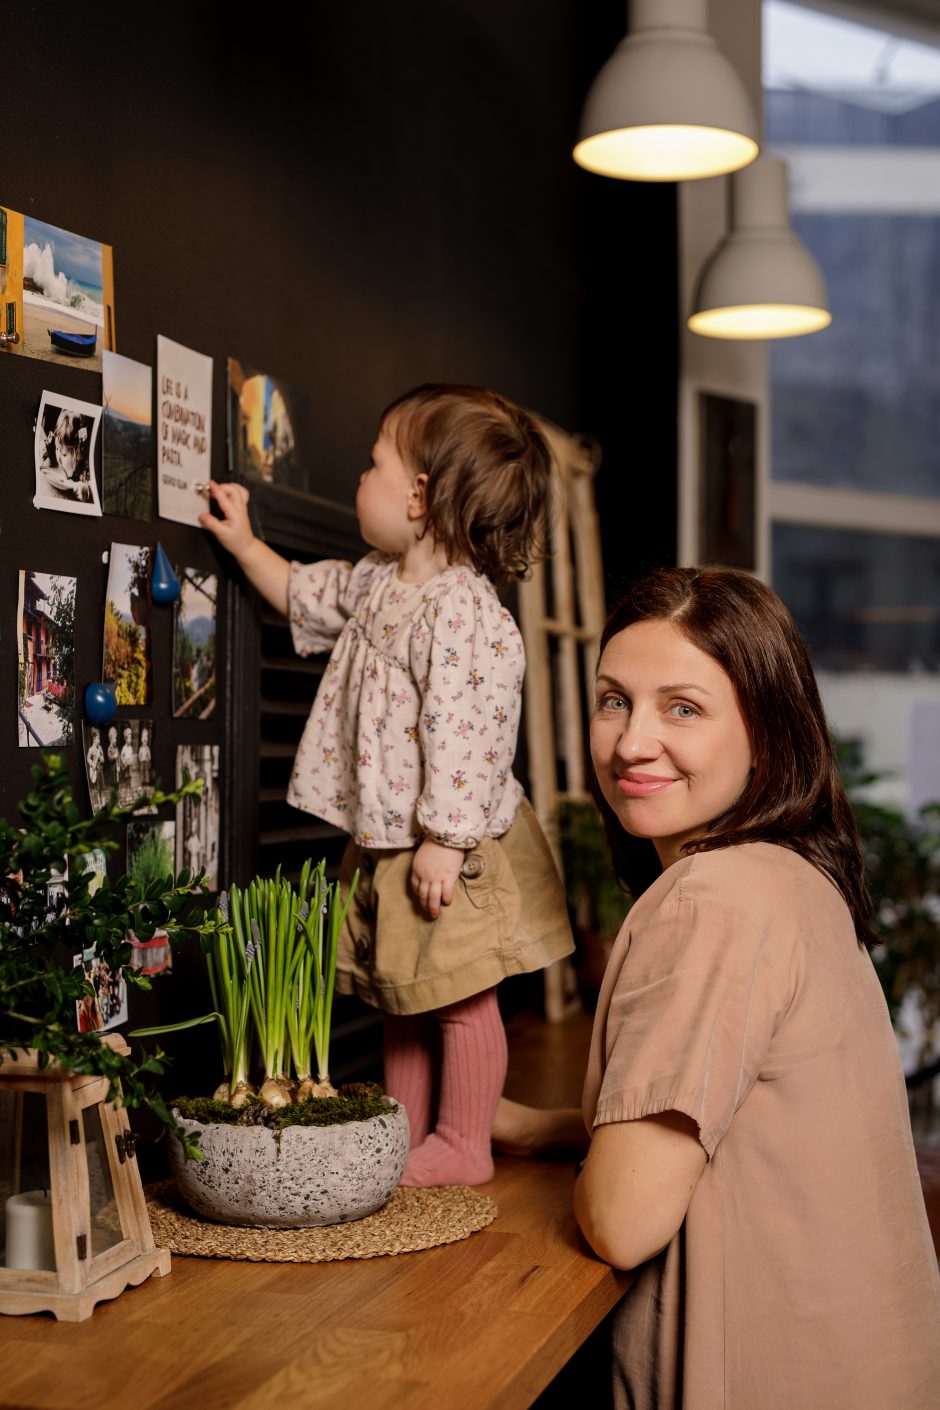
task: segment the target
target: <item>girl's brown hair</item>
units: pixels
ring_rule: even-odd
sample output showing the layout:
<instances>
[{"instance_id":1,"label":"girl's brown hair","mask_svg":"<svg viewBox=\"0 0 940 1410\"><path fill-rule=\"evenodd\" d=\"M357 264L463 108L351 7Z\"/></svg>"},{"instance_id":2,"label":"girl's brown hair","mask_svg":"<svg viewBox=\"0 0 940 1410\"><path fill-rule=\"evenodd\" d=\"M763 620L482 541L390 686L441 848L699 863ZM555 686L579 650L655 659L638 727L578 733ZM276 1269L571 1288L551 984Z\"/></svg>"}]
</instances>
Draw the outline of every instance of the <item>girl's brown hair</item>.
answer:
<instances>
[{"instance_id":1,"label":"girl's brown hair","mask_svg":"<svg viewBox=\"0 0 940 1410\"><path fill-rule=\"evenodd\" d=\"M865 877L862 849L854 817L842 785L818 688L803 640L787 608L769 588L743 571L720 567L660 569L634 586L612 612L602 634L601 651L616 634L639 621L670 621L688 640L720 664L731 680L751 741L754 768L742 793L727 810L682 849L686 854L762 841L784 846L798 853L833 881L849 906L859 942L872 948L872 904ZM652 842L627 834L602 796L595 776L591 788L601 811L617 868L635 896L650 884L660 870Z\"/></svg>"},{"instance_id":2,"label":"girl's brown hair","mask_svg":"<svg viewBox=\"0 0 940 1410\"><path fill-rule=\"evenodd\" d=\"M465 561L495 582L524 577L531 563L543 552L551 490L551 464L548 448L531 415L496 393L474 386L425 384L395 400L382 414L380 425L392 438L403 461L416 473L426 473L427 530L445 549L451 562Z\"/></svg>"}]
</instances>

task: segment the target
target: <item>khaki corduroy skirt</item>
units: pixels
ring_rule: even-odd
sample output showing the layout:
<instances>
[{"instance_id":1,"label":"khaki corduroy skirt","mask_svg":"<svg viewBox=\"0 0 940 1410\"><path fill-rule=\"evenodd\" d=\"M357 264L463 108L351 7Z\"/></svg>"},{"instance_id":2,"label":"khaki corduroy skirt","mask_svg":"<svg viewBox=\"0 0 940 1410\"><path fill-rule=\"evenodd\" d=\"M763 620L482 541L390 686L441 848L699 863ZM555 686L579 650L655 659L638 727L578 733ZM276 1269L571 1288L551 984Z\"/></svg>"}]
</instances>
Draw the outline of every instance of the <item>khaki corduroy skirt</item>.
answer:
<instances>
[{"instance_id":1,"label":"khaki corduroy skirt","mask_svg":"<svg viewBox=\"0 0 940 1410\"><path fill-rule=\"evenodd\" d=\"M341 879L345 893L357 866L361 876L340 937L336 984L338 992L353 994L393 1015L432 1011L479 993L509 976L544 968L574 950L563 888L549 845L530 804L523 798L511 828L499 838L486 839L466 855L452 901L434 921L420 908L409 884L414 849L379 850L362 848L351 840L343 857Z\"/></svg>"}]
</instances>

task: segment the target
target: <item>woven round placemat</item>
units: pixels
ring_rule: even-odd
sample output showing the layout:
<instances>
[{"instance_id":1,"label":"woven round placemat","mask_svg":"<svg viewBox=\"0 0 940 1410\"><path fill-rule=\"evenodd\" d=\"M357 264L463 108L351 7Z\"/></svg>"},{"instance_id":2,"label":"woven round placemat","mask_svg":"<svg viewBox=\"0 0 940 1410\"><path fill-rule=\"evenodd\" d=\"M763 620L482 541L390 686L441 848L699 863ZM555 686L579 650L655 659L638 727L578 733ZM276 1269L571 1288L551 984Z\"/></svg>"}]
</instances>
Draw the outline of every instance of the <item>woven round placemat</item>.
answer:
<instances>
[{"instance_id":1,"label":"woven round placemat","mask_svg":"<svg viewBox=\"0 0 940 1410\"><path fill-rule=\"evenodd\" d=\"M200 1219L183 1200L171 1179L144 1187L155 1244L181 1255L251 1261L290 1262L321 1262L353 1258L362 1259L411 1252L459 1241L491 1224L498 1212L496 1204L486 1196L466 1186L450 1186L421 1189L399 1187L380 1211L350 1224L290 1229L247 1228L213 1223Z\"/></svg>"}]
</instances>

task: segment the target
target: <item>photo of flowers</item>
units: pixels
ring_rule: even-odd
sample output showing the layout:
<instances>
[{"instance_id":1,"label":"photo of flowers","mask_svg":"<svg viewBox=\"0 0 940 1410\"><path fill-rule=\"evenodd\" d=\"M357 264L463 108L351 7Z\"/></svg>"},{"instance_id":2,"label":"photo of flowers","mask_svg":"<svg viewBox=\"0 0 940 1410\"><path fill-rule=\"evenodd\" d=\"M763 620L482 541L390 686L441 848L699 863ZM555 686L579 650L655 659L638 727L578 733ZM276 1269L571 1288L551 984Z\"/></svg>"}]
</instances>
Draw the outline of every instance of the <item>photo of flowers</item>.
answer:
<instances>
[{"instance_id":1,"label":"photo of flowers","mask_svg":"<svg viewBox=\"0 0 940 1410\"><path fill-rule=\"evenodd\" d=\"M131 823L127 824L127 873L144 885L156 879L162 880L174 873L176 823L173 821Z\"/></svg>"},{"instance_id":2,"label":"photo of flowers","mask_svg":"<svg viewBox=\"0 0 940 1410\"><path fill-rule=\"evenodd\" d=\"M216 666L215 656L217 576L207 570L182 568L177 571L182 591L176 603L174 619L173 716L206 719L215 712Z\"/></svg>"},{"instance_id":3,"label":"photo of flowers","mask_svg":"<svg viewBox=\"0 0 940 1410\"><path fill-rule=\"evenodd\" d=\"M0 264L3 268L2 293L7 310L7 332L19 332L20 342L7 348L10 355L82 367L101 374L103 350L114 350L114 305L113 254L110 246L6 207L0 207Z\"/></svg>"},{"instance_id":4,"label":"photo of flowers","mask_svg":"<svg viewBox=\"0 0 940 1410\"><path fill-rule=\"evenodd\" d=\"M74 727L74 633L77 578L20 570L19 577L17 624L18 656L18 740L20 747L48 747L72 744Z\"/></svg>"},{"instance_id":5,"label":"photo of flowers","mask_svg":"<svg viewBox=\"0 0 940 1410\"><path fill-rule=\"evenodd\" d=\"M151 609L151 583L153 550L149 546L111 544L105 611L102 681L115 684L117 705L146 705L152 702L150 635Z\"/></svg>"},{"instance_id":6,"label":"photo of flowers","mask_svg":"<svg viewBox=\"0 0 940 1410\"><path fill-rule=\"evenodd\" d=\"M118 354L105 351L103 360L102 505L105 513L149 521L153 512L154 467L152 425L152 368Z\"/></svg>"},{"instance_id":7,"label":"photo of flowers","mask_svg":"<svg viewBox=\"0 0 940 1410\"><path fill-rule=\"evenodd\" d=\"M282 382L266 374L244 366L236 358L228 358L228 445L230 473L234 476L256 478L269 482L301 488L294 427L291 410L296 401L296 393Z\"/></svg>"},{"instance_id":8,"label":"photo of flowers","mask_svg":"<svg viewBox=\"0 0 940 1410\"><path fill-rule=\"evenodd\" d=\"M94 465L94 451L101 414L101 407L60 394L43 391L35 431L34 456L36 494L34 502L36 507L86 515L101 516Z\"/></svg>"}]
</instances>

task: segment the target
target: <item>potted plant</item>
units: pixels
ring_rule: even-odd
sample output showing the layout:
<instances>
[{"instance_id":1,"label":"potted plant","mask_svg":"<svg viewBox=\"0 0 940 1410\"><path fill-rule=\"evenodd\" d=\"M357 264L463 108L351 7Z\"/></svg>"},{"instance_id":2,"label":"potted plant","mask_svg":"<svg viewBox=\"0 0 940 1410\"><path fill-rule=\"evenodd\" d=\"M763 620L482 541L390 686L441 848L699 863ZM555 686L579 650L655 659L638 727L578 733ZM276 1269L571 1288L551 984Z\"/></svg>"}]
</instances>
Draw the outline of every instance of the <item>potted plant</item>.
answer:
<instances>
[{"instance_id":1,"label":"potted plant","mask_svg":"<svg viewBox=\"0 0 940 1410\"><path fill-rule=\"evenodd\" d=\"M867 878L874 905L873 928L881 943L872 956L893 1019L897 1025L906 998L918 1015L920 1032L911 1087L918 1091L915 1103L925 1127L929 1127L933 1109L933 1076L940 1050L940 801L924 806L916 819L907 818L900 808L873 800L870 789L885 776L866 769L858 747L844 742L837 745L837 757L862 840Z\"/></svg>"},{"instance_id":2,"label":"potted plant","mask_svg":"<svg viewBox=\"0 0 940 1410\"><path fill-rule=\"evenodd\" d=\"M572 915L577 945L575 963L583 999L588 1007L594 1007L613 942L632 904L632 899L614 872L603 823L593 802L564 799L558 807L558 831L567 901Z\"/></svg>"},{"instance_id":3,"label":"potted plant","mask_svg":"<svg viewBox=\"0 0 940 1410\"><path fill-rule=\"evenodd\" d=\"M296 890L278 869L273 879L256 878L244 891L235 886L220 896L215 927L202 936L219 1030L225 1079L212 1098L177 1098L173 1115L188 1136L198 1140L203 1160L188 1160L184 1141L171 1141L171 1163L182 1194L198 1213L222 1223L287 1227L344 1222L370 1214L385 1203L399 1183L409 1148L408 1114L372 1083L334 1089L329 1076L329 1043L338 938L357 878L344 902L338 882L327 882L325 862L305 862ZM250 1083L252 1037L257 1042L264 1078L257 1088Z\"/></svg>"},{"instance_id":4,"label":"potted plant","mask_svg":"<svg viewBox=\"0 0 940 1410\"><path fill-rule=\"evenodd\" d=\"M75 951L94 949L99 964L122 976L131 989L149 989L151 980L130 966L132 951L128 931L147 941L160 926L174 945L190 935L210 936L218 921L197 905L187 909L188 899L203 889L204 875L186 871L144 884L127 876L95 887L95 874L84 866L92 849L116 850L113 826L130 817L142 799L127 806L108 805L89 819L81 819L63 758L52 753L33 769L33 789L19 806L20 822L0 819L0 1033L0 1066L16 1061L24 1049L34 1054L41 1070L52 1063L71 1073L108 1078L109 1100L127 1108L148 1107L195 1155L198 1145L176 1122L153 1080L165 1071L165 1055L159 1051L135 1057L103 1042L90 1024L80 1030L77 1014L95 994L82 966L72 968ZM151 802L158 807L200 790L201 783L186 783L172 795L156 791ZM211 1021L209 1017L174 1026Z\"/></svg>"}]
</instances>

